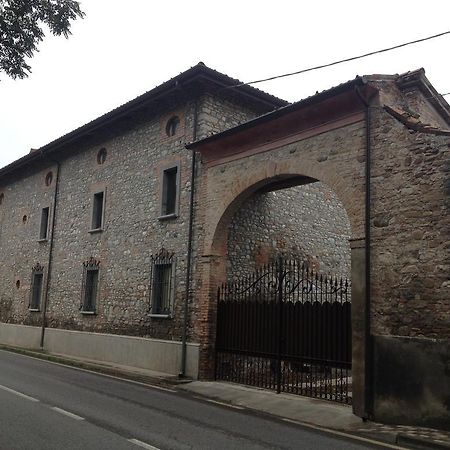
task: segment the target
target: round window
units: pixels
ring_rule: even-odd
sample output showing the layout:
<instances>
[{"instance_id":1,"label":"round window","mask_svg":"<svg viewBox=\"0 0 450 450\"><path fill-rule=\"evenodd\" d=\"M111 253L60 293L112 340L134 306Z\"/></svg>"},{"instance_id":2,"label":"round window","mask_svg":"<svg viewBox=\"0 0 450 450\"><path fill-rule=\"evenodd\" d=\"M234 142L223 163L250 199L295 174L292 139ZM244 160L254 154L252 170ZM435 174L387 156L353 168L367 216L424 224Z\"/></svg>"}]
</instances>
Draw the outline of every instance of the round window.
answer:
<instances>
[{"instance_id":1,"label":"round window","mask_svg":"<svg viewBox=\"0 0 450 450\"><path fill-rule=\"evenodd\" d=\"M173 116L167 123L166 128L166 132L167 136L171 137L176 135L179 129L180 124L180 120L178 116Z\"/></svg>"},{"instance_id":2,"label":"round window","mask_svg":"<svg viewBox=\"0 0 450 450\"><path fill-rule=\"evenodd\" d=\"M104 164L104 163L106 160L107 156L107 152L106 148L102 148L98 151L97 156L97 163L100 165Z\"/></svg>"},{"instance_id":3,"label":"round window","mask_svg":"<svg viewBox=\"0 0 450 450\"><path fill-rule=\"evenodd\" d=\"M47 173L45 179L45 184L46 186L50 186L52 184L53 178L53 174L51 171Z\"/></svg>"}]
</instances>

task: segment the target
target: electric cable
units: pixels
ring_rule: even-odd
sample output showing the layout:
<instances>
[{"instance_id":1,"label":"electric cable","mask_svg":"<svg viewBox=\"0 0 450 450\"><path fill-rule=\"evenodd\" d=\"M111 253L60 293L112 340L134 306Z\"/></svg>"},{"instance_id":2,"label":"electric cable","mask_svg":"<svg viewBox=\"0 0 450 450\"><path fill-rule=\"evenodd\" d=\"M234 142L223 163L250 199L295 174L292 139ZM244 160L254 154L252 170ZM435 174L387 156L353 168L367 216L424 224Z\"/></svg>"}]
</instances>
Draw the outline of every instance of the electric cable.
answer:
<instances>
[{"instance_id":1,"label":"electric cable","mask_svg":"<svg viewBox=\"0 0 450 450\"><path fill-rule=\"evenodd\" d=\"M228 86L223 89L228 89L242 86L246 85L250 85L273 80L286 77L300 74L324 68L352 61L374 55L390 51L396 49L426 41L450 34L450 30L441 33L400 44L379 50L374 51L340 60L304 69L299 70L294 72L287 73L253 81L240 83L232 86Z\"/></svg>"}]
</instances>

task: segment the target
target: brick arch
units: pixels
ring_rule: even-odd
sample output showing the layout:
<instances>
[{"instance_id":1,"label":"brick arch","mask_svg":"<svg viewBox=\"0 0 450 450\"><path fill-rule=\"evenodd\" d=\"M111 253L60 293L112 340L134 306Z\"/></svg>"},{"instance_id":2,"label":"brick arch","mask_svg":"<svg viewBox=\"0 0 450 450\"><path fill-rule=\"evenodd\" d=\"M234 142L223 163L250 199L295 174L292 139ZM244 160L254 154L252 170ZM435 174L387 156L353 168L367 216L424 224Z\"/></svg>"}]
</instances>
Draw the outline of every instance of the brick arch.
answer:
<instances>
[{"instance_id":1,"label":"brick arch","mask_svg":"<svg viewBox=\"0 0 450 450\"><path fill-rule=\"evenodd\" d=\"M220 201L214 210L214 215L209 216L211 234L205 236L205 253L223 258L226 254L227 246L228 226L233 216L245 200L263 187L288 179L298 178L298 184L302 184L302 179L308 183L319 181L325 184L334 191L346 211L351 227L351 239L357 239L363 236L362 201L356 201L362 192L356 186L352 186L352 180L347 180L339 175L338 167L322 166L306 161L301 161L294 159L280 162L269 162L252 168L252 174L237 173L234 182L230 183L231 189L221 193ZM212 195L213 190L209 190Z\"/></svg>"},{"instance_id":2,"label":"brick arch","mask_svg":"<svg viewBox=\"0 0 450 450\"><path fill-rule=\"evenodd\" d=\"M227 261L228 226L234 214L246 199L263 187L288 179L297 179L299 185L304 180L309 182L320 181L333 190L343 205L349 219L351 230L351 240L355 241L351 251L352 280L357 272L358 281L355 286L364 288L363 275L365 266L360 254L364 241L364 176L347 165L348 161L338 159L319 162L317 158L300 157L289 148L282 150L290 156L281 161L261 160L258 156L241 159L238 164L219 164L206 168L200 194L202 199L199 220L204 224L202 244L199 249L201 258L197 271L198 289L197 295L198 315L196 321L196 328L201 346L199 372L200 378L211 379L214 375L216 307L217 288L226 279ZM361 297L360 291L354 292L352 283L352 297Z\"/></svg>"}]
</instances>

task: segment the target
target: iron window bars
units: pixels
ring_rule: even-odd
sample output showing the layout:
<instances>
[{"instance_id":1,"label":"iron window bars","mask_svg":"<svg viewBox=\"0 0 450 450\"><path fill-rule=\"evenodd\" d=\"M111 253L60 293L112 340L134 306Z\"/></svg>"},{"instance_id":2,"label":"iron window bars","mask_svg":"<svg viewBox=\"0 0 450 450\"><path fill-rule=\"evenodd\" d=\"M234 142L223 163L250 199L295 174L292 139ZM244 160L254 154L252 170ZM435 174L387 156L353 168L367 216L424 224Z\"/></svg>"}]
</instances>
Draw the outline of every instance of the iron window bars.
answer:
<instances>
[{"instance_id":1,"label":"iron window bars","mask_svg":"<svg viewBox=\"0 0 450 450\"><path fill-rule=\"evenodd\" d=\"M99 271L100 261L92 257L83 263L83 276L82 297L80 307L81 312L86 313L90 313L92 314L96 312L96 307L98 291Z\"/></svg>"},{"instance_id":2,"label":"iron window bars","mask_svg":"<svg viewBox=\"0 0 450 450\"><path fill-rule=\"evenodd\" d=\"M151 256L151 274L150 278L151 282L150 291L150 311L152 315L156 315L169 316L171 312L173 293L174 257L174 253L163 249L162 249L156 254Z\"/></svg>"},{"instance_id":3,"label":"iron window bars","mask_svg":"<svg viewBox=\"0 0 450 450\"><path fill-rule=\"evenodd\" d=\"M42 293L43 279L43 272L44 268L40 263L36 263L32 269L31 284L29 304L29 311L40 311L40 306Z\"/></svg>"}]
</instances>

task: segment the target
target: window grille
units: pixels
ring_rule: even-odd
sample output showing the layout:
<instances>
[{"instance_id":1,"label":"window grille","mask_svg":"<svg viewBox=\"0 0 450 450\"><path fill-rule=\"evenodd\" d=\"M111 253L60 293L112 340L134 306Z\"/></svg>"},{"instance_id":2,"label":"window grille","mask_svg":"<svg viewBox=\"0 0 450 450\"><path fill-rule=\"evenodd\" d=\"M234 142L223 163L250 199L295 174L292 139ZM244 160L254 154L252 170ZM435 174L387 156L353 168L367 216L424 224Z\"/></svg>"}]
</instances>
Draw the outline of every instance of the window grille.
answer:
<instances>
[{"instance_id":1,"label":"window grille","mask_svg":"<svg viewBox=\"0 0 450 450\"><path fill-rule=\"evenodd\" d=\"M92 257L83 263L84 270L83 271L83 276L82 299L80 307L80 311L87 313L96 313L96 307L98 291L99 269L100 261Z\"/></svg>"},{"instance_id":2,"label":"window grille","mask_svg":"<svg viewBox=\"0 0 450 450\"><path fill-rule=\"evenodd\" d=\"M43 266L38 263L32 268L31 287L30 292L29 309L35 311L39 311L40 307L42 293L43 279Z\"/></svg>"},{"instance_id":3,"label":"window grille","mask_svg":"<svg viewBox=\"0 0 450 450\"><path fill-rule=\"evenodd\" d=\"M174 253L169 252L162 248L159 253L151 256L151 285L150 292L151 314L160 315L170 315L173 295Z\"/></svg>"}]
</instances>

